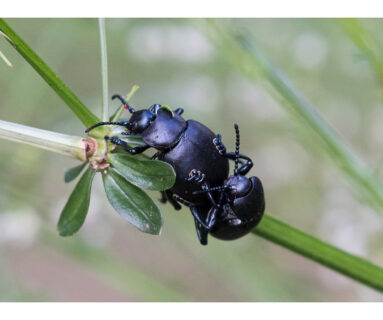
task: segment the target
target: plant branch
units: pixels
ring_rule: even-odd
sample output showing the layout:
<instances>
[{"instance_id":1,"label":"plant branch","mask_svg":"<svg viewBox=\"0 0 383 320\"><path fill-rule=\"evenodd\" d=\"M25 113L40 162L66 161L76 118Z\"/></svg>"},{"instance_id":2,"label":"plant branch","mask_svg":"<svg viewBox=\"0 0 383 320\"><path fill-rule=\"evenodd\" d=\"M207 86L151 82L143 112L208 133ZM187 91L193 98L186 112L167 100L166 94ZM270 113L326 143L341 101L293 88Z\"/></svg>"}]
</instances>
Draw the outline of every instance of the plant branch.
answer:
<instances>
[{"instance_id":1,"label":"plant branch","mask_svg":"<svg viewBox=\"0 0 383 320\"><path fill-rule=\"evenodd\" d=\"M86 126L88 127L100 121L80 100L63 82L33 50L16 34L4 20L0 18L0 30L5 37L11 44L24 58L40 75L63 100L82 122Z\"/></svg>"},{"instance_id":2,"label":"plant branch","mask_svg":"<svg viewBox=\"0 0 383 320\"><path fill-rule=\"evenodd\" d=\"M73 157L82 161L86 161L86 148L87 144L86 140L80 137L72 136L31 127L22 125L15 123L0 120L0 137L9 140L19 142L41 148L47 150Z\"/></svg>"},{"instance_id":3,"label":"plant branch","mask_svg":"<svg viewBox=\"0 0 383 320\"><path fill-rule=\"evenodd\" d=\"M101 54L101 64L102 86L102 94L103 98L102 109L102 121L108 121L109 119L108 96L109 98L108 89L108 75L107 52L106 35L105 28L105 20L104 18L100 18L98 19L99 25L100 38Z\"/></svg>"},{"instance_id":4,"label":"plant branch","mask_svg":"<svg viewBox=\"0 0 383 320\"><path fill-rule=\"evenodd\" d=\"M262 219L260 224L252 232L259 236L284 247L301 255L362 283L383 292L383 269L366 260L346 252L322 241L312 236L266 214Z\"/></svg>"}]
</instances>

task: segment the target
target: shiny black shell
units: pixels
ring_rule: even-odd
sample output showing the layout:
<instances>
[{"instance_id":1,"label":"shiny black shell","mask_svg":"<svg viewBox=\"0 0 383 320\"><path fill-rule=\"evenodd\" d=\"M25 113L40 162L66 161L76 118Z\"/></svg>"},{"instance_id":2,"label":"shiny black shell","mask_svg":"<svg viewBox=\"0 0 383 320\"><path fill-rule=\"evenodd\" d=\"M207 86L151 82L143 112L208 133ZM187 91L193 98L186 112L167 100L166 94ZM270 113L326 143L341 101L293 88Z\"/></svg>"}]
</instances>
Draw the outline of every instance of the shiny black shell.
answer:
<instances>
[{"instance_id":1,"label":"shiny black shell","mask_svg":"<svg viewBox=\"0 0 383 320\"><path fill-rule=\"evenodd\" d=\"M245 196L235 199L232 204L226 203L218 214L217 221L213 228L209 233L216 238L223 240L232 240L240 238L250 232L260 221L264 213L265 205L264 193L261 181L256 177L252 176L250 180L252 184L252 188L249 193Z\"/></svg>"},{"instance_id":2,"label":"shiny black shell","mask_svg":"<svg viewBox=\"0 0 383 320\"><path fill-rule=\"evenodd\" d=\"M192 168L205 173L210 186L211 187L222 185L224 181L228 176L229 170L229 164L228 159L220 155L215 146L212 140L217 137L210 129L198 122L193 120L188 120L186 129L175 146L171 149L161 154L160 159L172 165L176 173L176 181L174 186L170 189L173 193L194 204L209 204L207 196L203 194L193 195L194 191L201 190L201 186L193 182L186 181Z\"/></svg>"},{"instance_id":3,"label":"shiny black shell","mask_svg":"<svg viewBox=\"0 0 383 320\"><path fill-rule=\"evenodd\" d=\"M141 135L145 143L150 146L159 150L166 150L172 147L178 143L185 130L187 126L187 122L180 116L171 112L166 109L159 109L157 115L156 119L143 131Z\"/></svg>"}]
</instances>

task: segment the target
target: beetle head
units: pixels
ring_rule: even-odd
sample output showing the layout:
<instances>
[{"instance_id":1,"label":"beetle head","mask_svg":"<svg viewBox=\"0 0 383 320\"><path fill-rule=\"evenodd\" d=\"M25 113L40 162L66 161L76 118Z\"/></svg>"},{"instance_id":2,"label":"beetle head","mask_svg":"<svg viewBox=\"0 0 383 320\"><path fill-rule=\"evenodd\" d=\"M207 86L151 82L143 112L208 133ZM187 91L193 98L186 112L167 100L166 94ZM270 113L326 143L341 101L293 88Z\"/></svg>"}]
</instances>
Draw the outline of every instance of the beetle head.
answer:
<instances>
[{"instance_id":1,"label":"beetle head","mask_svg":"<svg viewBox=\"0 0 383 320\"><path fill-rule=\"evenodd\" d=\"M233 200L237 198L242 197L248 194L249 191L251 190L252 184L250 180L244 176L240 175L231 175L225 182L225 186L227 186L226 191L227 194L230 199Z\"/></svg>"},{"instance_id":2,"label":"beetle head","mask_svg":"<svg viewBox=\"0 0 383 320\"><path fill-rule=\"evenodd\" d=\"M156 114L149 110L145 109L134 112L129 120L129 123L126 127L131 133L136 134L141 134L150 124L156 117Z\"/></svg>"}]
</instances>

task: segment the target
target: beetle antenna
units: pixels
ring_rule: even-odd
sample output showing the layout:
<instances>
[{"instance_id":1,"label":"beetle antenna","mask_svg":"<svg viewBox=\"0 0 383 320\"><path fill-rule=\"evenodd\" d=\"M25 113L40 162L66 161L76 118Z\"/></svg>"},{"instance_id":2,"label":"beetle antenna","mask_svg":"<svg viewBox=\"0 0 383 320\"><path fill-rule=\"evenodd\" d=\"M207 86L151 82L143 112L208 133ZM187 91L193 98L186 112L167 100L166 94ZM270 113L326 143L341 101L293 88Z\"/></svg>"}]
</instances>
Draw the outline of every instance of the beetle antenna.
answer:
<instances>
[{"instance_id":1,"label":"beetle antenna","mask_svg":"<svg viewBox=\"0 0 383 320\"><path fill-rule=\"evenodd\" d=\"M236 142L235 159L235 164L234 175L238 175L239 156L240 136L239 128L238 124L234 124L234 126L236 134Z\"/></svg>"},{"instance_id":2,"label":"beetle antenna","mask_svg":"<svg viewBox=\"0 0 383 320\"><path fill-rule=\"evenodd\" d=\"M225 186L220 186L216 187L208 188L201 190L195 191L193 192L194 196L196 194L207 193L205 192L216 191L232 189L233 187L229 185L223 185Z\"/></svg>"},{"instance_id":3,"label":"beetle antenna","mask_svg":"<svg viewBox=\"0 0 383 320\"><path fill-rule=\"evenodd\" d=\"M108 125L117 125L126 127L131 123L128 121L123 121L119 122L101 122L94 125L90 127L85 130L85 133L87 133L95 128L99 126Z\"/></svg>"},{"instance_id":4,"label":"beetle antenna","mask_svg":"<svg viewBox=\"0 0 383 320\"><path fill-rule=\"evenodd\" d=\"M121 95L116 94L112 96L112 100L117 98L118 99L121 101L124 106L124 108L129 110L130 113L134 113L135 111L135 109L131 107Z\"/></svg>"}]
</instances>

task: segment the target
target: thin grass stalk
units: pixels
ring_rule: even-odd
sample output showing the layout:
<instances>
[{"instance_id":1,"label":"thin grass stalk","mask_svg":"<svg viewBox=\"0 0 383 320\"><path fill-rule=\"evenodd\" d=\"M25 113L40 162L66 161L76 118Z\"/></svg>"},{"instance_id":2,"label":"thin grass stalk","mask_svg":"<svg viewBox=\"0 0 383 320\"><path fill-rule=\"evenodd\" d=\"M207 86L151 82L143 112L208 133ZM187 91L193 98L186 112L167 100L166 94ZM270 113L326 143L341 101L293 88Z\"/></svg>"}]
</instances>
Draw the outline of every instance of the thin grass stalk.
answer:
<instances>
[{"instance_id":1,"label":"thin grass stalk","mask_svg":"<svg viewBox=\"0 0 383 320\"><path fill-rule=\"evenodd\" d=\"M107 51L106 34L105 27L105 18L99 18L98 20L100 36L101 58L101 64L102 86L102 121L109 121L109 114L108 101L109 97L108 88L108 74Z\"/></svg>"}]
</instances>

